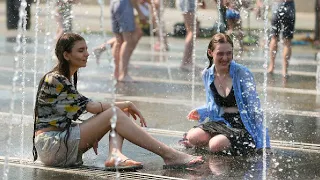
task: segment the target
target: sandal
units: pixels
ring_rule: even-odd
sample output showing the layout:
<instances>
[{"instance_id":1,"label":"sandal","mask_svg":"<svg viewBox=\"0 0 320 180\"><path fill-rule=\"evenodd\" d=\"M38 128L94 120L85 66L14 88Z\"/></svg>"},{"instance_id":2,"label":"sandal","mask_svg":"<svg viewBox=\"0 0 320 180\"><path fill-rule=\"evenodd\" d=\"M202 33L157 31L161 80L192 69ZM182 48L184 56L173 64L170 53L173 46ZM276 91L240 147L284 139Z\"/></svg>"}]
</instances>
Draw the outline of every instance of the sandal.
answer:
<instances>
[{"instance_id":1,"label":"sandal","mask_svg":"<svg viewBox=\"0 0 320 180\"><path fill-rule=\"evenodd\" d=\"M143 165L141 164L137 165L132 163L137 161L132 161L134 160L127 158L129 159L121 160L123 161L119 162L118 167L117 165L116 167L114 162L106 162L105 165L105 170L108 171L135 171L143 168Z\"/></svg>"}]
</instances>

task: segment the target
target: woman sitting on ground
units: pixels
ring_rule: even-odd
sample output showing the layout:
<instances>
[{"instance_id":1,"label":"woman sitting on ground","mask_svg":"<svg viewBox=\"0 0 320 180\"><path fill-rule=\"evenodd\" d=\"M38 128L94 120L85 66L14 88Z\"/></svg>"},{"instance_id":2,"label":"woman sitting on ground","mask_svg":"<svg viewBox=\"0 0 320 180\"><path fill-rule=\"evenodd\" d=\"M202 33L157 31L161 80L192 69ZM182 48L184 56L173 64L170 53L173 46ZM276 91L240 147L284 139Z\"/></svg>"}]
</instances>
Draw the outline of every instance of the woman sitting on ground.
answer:
<instances>
[{"instance_id":1,"label":"woman sitting on ground","mask_svg":"<svg viewBox=\"0 0 320 180\"><path fill-rule=\"evenodd\" d=\"M77 90L77 73L79 69L86 66L87 60L89 55L87 49L86 41L80 35L72 33L65 33L57 41L55 52L58 59L58 65L41 79L36 98L33 144L34 143L33 149L34 159L36 160L39 154L40 159L45 165L52 166L73 166L82 164L82 154L92 147L97 155L98 143L106 133L111 130L111 119L115 114L117 118L115 130L116 134L115 137L109 136L111 142L116 141L117 143L109 143L109 156L105 163L106 169L115 170L115 157L121 160L117 168L121 170L129 167L136 169L142 168L142 163L128 159L121 151L124 138L137 145L155 153L163 158L165 164L164 168L175 168L188 167L203 163L202 157L193 156L177 151L158 141L151 136L129 118L127 114L131 114L135 119L139 118L141 126L146 126L146 123L141 113L133 103L129 101L115 103L115 111L109 102L95 102L80 94ZM73 123L86 111L96 115L80 124Z\"/></svg>"},{"instance_id":2,"label":"woman sitting on ground","mask_svg":"<svg viewBox=\"0 0 320 180\"><path fill-rule=\"evenodd\" d=\"M237 63L233 60L233 43L230 37L226 34L218 33L213 36L208 46L207 52L207 56L209 60L209 67L203 71L203 79L206 92L206 105L193 110L188 114L188 118L199 121L199 125L189 131L181 142L184 145L188 147L207 147L212 152L225 152L234 155L245 155L256 151L254 150L270 147L269 137L267 129L263 125L263 115L253 76L249 69ZM264 130L266 135L264 140Z\"/></svg>"}]
</instances>

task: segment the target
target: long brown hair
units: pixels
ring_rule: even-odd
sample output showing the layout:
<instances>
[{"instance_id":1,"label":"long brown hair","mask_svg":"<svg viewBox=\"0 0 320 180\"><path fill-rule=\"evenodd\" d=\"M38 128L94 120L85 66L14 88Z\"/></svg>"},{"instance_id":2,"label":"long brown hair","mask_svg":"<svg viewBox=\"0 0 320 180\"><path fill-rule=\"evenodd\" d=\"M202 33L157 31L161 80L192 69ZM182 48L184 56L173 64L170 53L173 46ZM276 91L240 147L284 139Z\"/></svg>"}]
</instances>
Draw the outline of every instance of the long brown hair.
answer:
<instances>
[{"instance_id":1,"label":"long brown hair","mask_svg":"<svg viewBox=\"0 0 320 180\"><path fill-rule=\"evenodd\" d=\"M71 83L70 68L69 62L64 58L63 52L71 52L73 47L74 47L76 41L81 41L85 39L81 36L77 34L73 33L64 33L58 40L56 44L55 51L55 53L58 59L58 64L50 71L44 75L41 79L38 87L34 110L34 122L33 143L33 153L34 161L37 160L38 155L35 146L35 140L36 122L38 118L38 114L39 98L40 91L44 82L45 76L50 73L55 71L69 79ZM68 151L67 141L69 137L69 129L71 125L71 120L70 122L68 121L66 127L67 131L65 139L65 143ZM73 76L73 83L75 88L77 88L77 74L78 72L76 71Z\"/></svg>"},{"instance_id":2,"label":"long brown hair","mask_svg":"<svg viewBox=\"0 0 320 180\"><path fill-rule=\"evenodd\" d=\"M210 41L210 42L207 49L208 51L209 49L213 51L214 51L215 47L216 49L217 44L224 43L230 43L233 49L233 42L231 38L227 35L223 33L218 33L214 35ZM209 65L207 69L209 69L213 64L213 57L210 56L207 50L207 56L207 57L209 61Z\"/></svg>"}]
</instances>

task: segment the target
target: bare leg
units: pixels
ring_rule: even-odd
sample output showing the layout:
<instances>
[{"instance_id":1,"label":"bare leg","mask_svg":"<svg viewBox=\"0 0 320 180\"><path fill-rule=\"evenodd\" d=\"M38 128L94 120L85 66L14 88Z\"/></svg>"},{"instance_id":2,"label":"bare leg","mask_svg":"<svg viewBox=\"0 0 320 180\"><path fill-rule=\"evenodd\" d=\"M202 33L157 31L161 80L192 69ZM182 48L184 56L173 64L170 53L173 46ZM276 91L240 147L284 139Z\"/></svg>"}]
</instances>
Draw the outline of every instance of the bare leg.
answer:
<instances>
[{"instance_id":1,"label":"bare leg","mask_svg":"<svg viewBox=\"0 0 320 180\"><path fill-rule=\"evenodd\" d=\"M213 152L219 152L227 149L231 146L230 142L226 136L220 134L212 137L212 136L200 128L194 128L190 130L187 135L187 138L190 144L196 147L204 147L208 146L210 151Z\"/></svg>"},{"instance_id":2,"label":"bare leg","mask_svg":"<svg viewBox=\"0 0 320 180\"><path fill-rule=\"evenodd\" d=\"M133 81L131 77L128 74L128 69L129 61L136 44L135 40L133 36L133 32L123 32L122 35L124 41L123 42L120 49L120 53L119 72L119 76L118 81L129 82Z\"/></svg>"},{"instance_id":3,"label":"bare leg","mask_svg":"<svg viewBox=\"0 0 320 180\"><path fill-rule=\"evenodd\" d=\"M190 66L192 66L192 57L193 45L193 41L194 23L194 13L185 13L187 14L183 14L184 18L185 25L187 33L185 39L185 45L183 57L181 67Z\"/></svg>"},{"instance_id":4,"label":"bare leg","mask_svg":"<svg viewBox=\"0 0 320 180\"><path fill-rule=\"evenodd\" d=\"M113 53L115 68L114 73L114 77L117 81L119 79L119 75L120 61L120 51L123 43L123 39L121 34L117 33L115 33L115 36L116 40L113 46L112 51L112 55Z\"/></svg>"},{"instance_id":5,"label":"bare leg","mask_svg":"<svg viewBox=\"0 0 320 180\"><path fill-rule=\"evenodd\" d=\"M187 33L185 39L185 45L183 57L182 62L180 68L181 70L190 72L191 71L192 71L193 62L192 61L193 43L194 25L194 13L185 13L187 14L183 14L184 18L185 25ZM198 20L196 25L197 27L196 35L200 34L199 33L199 23ZM200 67L196 66L195 67L195 71L197 71L197 72L202 70Z\"/></svg>"},{"instance_id":6,"label":"bare leg","mask_svg":"<svg viewBox=\"0 0 320 180\"><path fill-rule=\"evenodd\" d=\"M288 75L288 70L287 70L289 65L289 61L291 57L292 50L291 45L291 39L288 39L284 38L284 43L283 56L283 60L282 75L283 77L287 77Z\"/></svg>"},{"instance_id":7,"label":"bare leg","mask_svg":"<svg viewBox=\"0 0 320 180\"><path fill-rule=\"evenodd\" d=\"M226 136L220 134L218 135L217 135L211 138L209 142L209 148L211 152L221 152L221 151L229 149L231 146L231 144L229 140Z\"/></svg>"},{"instance_id":8,"label":"bare leg","mask_svg":"<svg viewBox=\"0 0 320 180\"><path fill-rule=\"evenodd\" d=\"M200 128L194 128L188 131L190 132L187 133L187 137L186 137L191 145L198 147L203 147L208 145L209 141L211 138L210 134L206 133L205 131Z\"/></svg>"},{"instance_id":9,"label":"bare leg","mask_svg":"<svg viewBox=\"0 0 320 180\"><path fill-rule=\"evenodd\" d=\"M270 73L274 73L273 72L275 65L275 60L277 52L278 44L278 38L276 36L272 36L270 43L270 65L269 63L268 71L266 72Z\"/></svg>"},{"instance_id":10,"label":"bare leg","mask_svg":"<svg viewBox=\"0 0 320 180\"><path fill-rule=\"evenodd\" d=\"M160 51L160 45L162 40L164 44L163 50L168 51L169 49L167 37L167 34L165 30L165 24L163 23L162 26L163 27L158 27L158 25L156 21L156 18L154 14L153 8L151 8L152 20L153 25L157 28L157 31L156 31L158 38L156 44L155 43L154 48L156 51ZM163 18L163 12L160 12L160 1L158 0L154 0L156 11L156 15L159 20L163 22L163 21L161 18ZM159 33L160 29L158 28L162 28L162 36L161 38Z\"/></svg>"},{"instance_id":11,"label":"bare leg","mask_svg":"<svg viewBox=\"0 0 320 180\"><path fill-rule=\"evenodd\" d=\"M143 163L135 161L134 161L130 159L123 154L122 153L123 142L124 138L120 136L117 132L114 132L115 136L113 138L110 133L109 136L109 153L108 158L105 163L105 166L109 167L114 166L115 166L115 160L113 155L115 154L118 157L116 158L120 158L126 165L140 165ZM130 115L128 111L123 111L129 118L130 116Z\"/></svg>"},{"instance_id":12,"label":"bare leg","mask_svg":"<svg viewBox=\"0 0 320 180\"><path fill-rule=\"evenodd\" d=\"M115 137L111 137L113 136L109 135L109 154L107 159L104 165L108 167L115 166L115 160L113 155L117 155L115 156L121 160L121 161L125 161L125 164L128 165L140 165L143 163L135 161L130 159L122 153L122 149L123 143L124 138L119 135L119 134L115 132Z\"/></svg>"},{"instance_id":13,"label":"bare leg","mask_svg":"<svg viewBox=\"0 0 320 180\"><path fill-rule=\"evenodd\" d=\"M120 109L116 108L117 117L116 130L120 136L125 138L131 142L156 154L162 157L166 165L179 164L184 164L188 162L192 164L196 163L203 162L202 158L193 156L183 153L171 148L155 139L136 124ZM84 152L91 148L96 141L101 139L106 133L110 131L111 127L110 119L113 115L113 111L111 108L86 121L80 125L80 136L79 151Z\"/></svg>"}]
</instances>

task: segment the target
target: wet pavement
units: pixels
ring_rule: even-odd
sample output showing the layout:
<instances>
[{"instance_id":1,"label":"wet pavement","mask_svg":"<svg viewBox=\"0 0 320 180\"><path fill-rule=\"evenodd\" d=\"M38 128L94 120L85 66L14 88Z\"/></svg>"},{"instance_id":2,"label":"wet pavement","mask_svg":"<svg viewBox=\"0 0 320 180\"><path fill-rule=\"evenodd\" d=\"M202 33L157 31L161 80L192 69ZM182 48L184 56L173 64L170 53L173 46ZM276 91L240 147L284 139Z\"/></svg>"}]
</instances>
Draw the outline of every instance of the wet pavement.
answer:
<instances>
[{"instance_id":1,"label":"wet pavement","mask_svg":"<svg viewBox=\"0 0 320 180\"><path fill-rule=\"evenodd\" d=\"M185 41L181 38L169 38L170 51L165 53L153 52L150 43L154 40L150 37L143 37L140 42L131 59L129 72L137 82L133 83L116 83L116 100L131 100L140 108L148 123L148 131L156 138L174 148L193 154L204 154L206 162L198 168L185 171L162 170L163 162L160 157L128 142L124 143L124 153L135 160L144 162L144 169L131 173L121 173L121 179L229 179L319 179L320 174L317 170L320 166L319 158L320 146L320 97L317 92L317 76L318 62L314 59L317 51L308 46L294 46L289 69L290 78L286 79L281 78L281 53L276 59L276 72L272 75L266 75L264 66L265 60L261 43L259 47L252 46L240 57L234 58L240 63L248 66L254 74L262 105L266 113L267 124L269 128L272 146L272 154L265 157L261 156L247 157L233 157L209 154L191 149L186 150L177 143L185 131L194 126L196 122L186 120L187 113L193 108L203 104L205 100L205 95L199 73L192 73L182 72L179 68ZM0 143L4 145L0 149L0 170L8 165L5 161L5 157L9 158L9 167L8 179L114 179L116 174L103 171L103 165L107 155L108 143L107 135L99 144L99 155L95 156L91 149L84 157L84 167L65 169L44 167L40 162L32 163L31 144L33 122L32 118L34 93L34 76L38 80L49 67L53 66L52 53L48 53L45 34L39 34L36 58L34 54L36 40L32 32L28 32L30 40L25 47L26 54L16 53L14 49L16 44L6 39L15 32L7 32L0 29L0 63ZM86 68L80 70L78 88L81 93L95 100L104 100L111 101L113 97L113 88L111 58L104 52L99 66L95 63L95 59L91 55ZM196 43L196 64L203 68L208 64L205 53L209 39L200 38ZM110 37L96 34L83 34L90 50ZM13 98L13 76L17 72L15 88L14 109L10 109ZM90 28L94 31L100 31L97 22ZM89 6L88 11L98 11L98 7ZM14 58L18 58L18 68L15 69ZM88 17L90 19L98 18L97 13ZM11 145L7 145L10 130ZM177 11L167 10L171 13L178 15ZM299 17L311 17L310 13ZM75 25L79 33L84 31ZM309 22L306 28L312 27ZM33 74L35 68L38 74ZM4 23L0 17L0 24ZM25 76L24 87L22 81ZM86 18L81 16L80 21ZM0 176L7 175L1 172ZM258 34L261 38L264 34ZM80 10L75 8L76 13Z\"/></svg>"}]
</instances>

